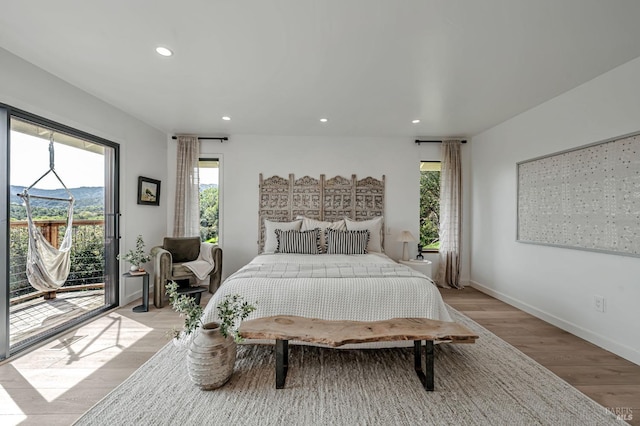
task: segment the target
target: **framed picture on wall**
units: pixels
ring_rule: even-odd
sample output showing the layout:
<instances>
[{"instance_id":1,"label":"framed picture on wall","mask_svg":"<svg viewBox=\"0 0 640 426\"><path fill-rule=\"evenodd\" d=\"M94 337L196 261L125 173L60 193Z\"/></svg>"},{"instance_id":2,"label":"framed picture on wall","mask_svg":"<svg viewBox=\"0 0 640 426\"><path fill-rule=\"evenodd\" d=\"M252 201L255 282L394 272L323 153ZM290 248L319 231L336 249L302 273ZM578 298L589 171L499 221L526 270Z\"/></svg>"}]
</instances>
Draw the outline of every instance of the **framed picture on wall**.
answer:
<instances>
[{"instance_id":1,"label":"framed picture on wall","mask_svg":"<svg viewBox=\"0 0 640 426\"><path fill-rule=\"evenodd\" d=\"M141 176L138 179L138 197L137 204L146 205L150 205L159 206L160 194L160 180L157 180Z\"/></svg>"}]
</instances>

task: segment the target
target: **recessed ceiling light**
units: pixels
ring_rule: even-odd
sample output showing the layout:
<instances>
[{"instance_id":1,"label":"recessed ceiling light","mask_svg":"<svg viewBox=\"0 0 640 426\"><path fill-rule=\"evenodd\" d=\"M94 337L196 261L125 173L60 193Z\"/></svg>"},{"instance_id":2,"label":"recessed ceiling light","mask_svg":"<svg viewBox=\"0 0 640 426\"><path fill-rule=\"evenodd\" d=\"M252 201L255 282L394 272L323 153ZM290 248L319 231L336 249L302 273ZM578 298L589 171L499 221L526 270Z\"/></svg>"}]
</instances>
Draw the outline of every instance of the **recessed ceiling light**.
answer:
<instances>
[{"instance_id":1,"label":"recessed ceiling light","mask_svg":"<svg viewBox=\"0 0 640 426\"><path fill-rule=\"evenodd\" d=\"M420 120L419 119L416 119L412 120L413 125L414 124L416 124L420 123Z\"/></svg>"},{"instance_id":2,"label":"recessed ceiling light","mask_svg":"<svg viewBox=\"0 0 640 426\"><path fill-rule=\"evenodd\" d=\"M326 118L321 118L320 121L324 123L325 123L329 120Z\"/></svg>"},{"instance_id":3,"label":"recessed ceiling light","mask_svg":"<svg viewBox=\"0 0 640 426\"><path fill-rule=\"evenodd\" d=\"M229 121L232 119L228 116L224 116L223 115L222 120Z\"/></svg>"},{"instance_id":4,"label":"recessed ceiling light","mask_svg":"<svg viewBox=\"0 0 640 426\"><path fill-rule=\"evenodd\" d=\"M165 47L160 46L155 49L157 53L163 56L168 57L173 55L173 52L169 49Z\"/></svg>"}]
</instances>

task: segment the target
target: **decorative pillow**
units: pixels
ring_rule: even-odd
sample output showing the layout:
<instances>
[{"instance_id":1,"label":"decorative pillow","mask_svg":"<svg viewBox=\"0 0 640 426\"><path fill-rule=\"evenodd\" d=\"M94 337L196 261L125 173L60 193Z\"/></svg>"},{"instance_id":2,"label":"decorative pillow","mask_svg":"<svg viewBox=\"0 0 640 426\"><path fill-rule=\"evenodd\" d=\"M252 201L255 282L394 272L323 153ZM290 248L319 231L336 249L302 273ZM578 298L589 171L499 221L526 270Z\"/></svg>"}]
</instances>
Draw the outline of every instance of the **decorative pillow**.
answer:
<instances>
[{"instance_id":1,"label":"decorative pillow","mask_svg":"<svg viewBox=\"0 0 640 426\"><path fill-rule=\"evenodd\" d=\"M304 231L313 229L318 228L320 231L320 243L322 252L326 252L326 244L325 233L326 229L346 230L346 225L343 219L335 222L321 221L309 218L303 216L299 216L295 219L301 219L302 223L301 230Z\"/></svg>"},{"instance_id":2,"label":"decorative pillow","mask_svg":"<svg viewBox=\"0 0 640 426\"><path fill-rule=\"evenodd\" d=\"M172 257L172 262L177 263L192 261L196 260L199 255L201 242L199 237L165 237L163 241L163 248L168 251L169 251Z\"/></svg>"},{"instance_id":3,"label":"decorative pillow","mask_svg":"<svg viewBox=\"0 0 640 426\"><path fill-rule=\"evenodd\" d=\"M383 217L381 216L374 219L362 221L353 221L348 218L345 218L346 229L350 231L355 230L369 230L370 234L370 237L367 249L368 252L383 252Z\"/></svg>"},{"instance_id":4,"label":"decorative pillow","mask_svg":"<svg viewBox=\"0 0 640 426\"><path fill-rule=\"evenodd\" d=\"M321 252L319 244L320 240L320 232L319 228L315 228L315 229L303 231L299 231L293 230L285 231L278 229L275 230L278 242L276 253L314 254L320 254Z\"/></svg>"},{"instance_id":5,"label":"decorative pillow","mask_svg":"<svg viewBox=\"0 0 640 426\"><path fill-rule=\"evenodd\" d=\"M290 222L275 222L265 219L264 222L265 229L264 240L264 246L263 253L275 253L277 246L277 237L275 233L275 229L285 230L295 230L299 231L302 223L302 221L298 220Z\"/></svg>"},{"instance_id":6,"label":"decorative pillow","mask_svg":"<svg viewBox=\"0 0 640 426\"><path fill-rule=\"evenodd\" d=\"M367 244L369 240L369 230L349 231L338 231L330 228L326 230L327 254L367 254Z\"/></svg>"}]
</instances>

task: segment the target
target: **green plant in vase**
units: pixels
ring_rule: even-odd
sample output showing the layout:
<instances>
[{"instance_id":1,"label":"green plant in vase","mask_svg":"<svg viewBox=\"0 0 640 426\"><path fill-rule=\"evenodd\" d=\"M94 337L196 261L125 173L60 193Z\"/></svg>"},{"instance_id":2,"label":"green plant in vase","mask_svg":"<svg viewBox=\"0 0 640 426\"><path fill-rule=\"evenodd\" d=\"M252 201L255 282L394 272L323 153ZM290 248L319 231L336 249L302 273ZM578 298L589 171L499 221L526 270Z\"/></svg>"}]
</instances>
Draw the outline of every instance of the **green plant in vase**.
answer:
<instances>
[{"instance_id":1,"label":"green plant in vase","mask_svg":"<svg viewBox=\"0 0 640 426\"><path fill-rule=\"evenodd\" d=\"M221 334L225 337L231 335L236 343L240 343L243 339L238 333L238 329L242 320L246 319L250 313L256 309L254 305L250 304L244 300L242 296L236 294L232 295L226 295L223 299L217 306L217 310L218 316L221 320L220 327Z\"/></svg>"},{"instance_id":2,"label":"green plant in vase","mask_svg":"<svg viewBox=\"0 0 640 426\"><path fill-rule=\"evenodd\" d=\"M167 295L172 308L184 318L184 325L182 329L172 329L172 337L179 340L181 337L190 335L202 324L201 319L203 312L203 308L198 304L196 304L194 298L184 294L179 294L178 291L179 286L174 280L165 285Z\"/></svg>"},{"instance_id":3,"label":"green plant in vase","mask_svg":"<svg viewBox=\"0 0 640 426\"><path fill-rule=\"evenodd\" d=\"M128 251L124 256L118 254L117 259L119 260L123 259L131 264L131 271L139 270L143 270L142 267L143 264L150 261L151 259L150 255L144 251L145 245L142 235L138 235L136 242L136 248Z\"/></svg>"},{"instance_id":4,"label":"green plant in vase","mask_svg":"<svg viewBox=\"0 0 640 426\"><path fill-rule=\"evenodd\" d=\"M174 281L172 281L166 285L166 293L174 310L184 317L184 325L181 330L175 329L172 332L172 336L177 339L187 338L191 335L201 326L209 329L214 328L214 324L210 323L206 324L202 322L203 309L200 305L196 303L194 298L178 292L179 285ZM248 315L256 309L254 305L247 303L242 296L236 294L232 295L226 295L217 306L217 311L220 323L215 325L219 327L221 333L225 338L231 335L237 344L243 340L238 334L238 329L240 322L248 317Z\"/></svg>"}]
</instances>

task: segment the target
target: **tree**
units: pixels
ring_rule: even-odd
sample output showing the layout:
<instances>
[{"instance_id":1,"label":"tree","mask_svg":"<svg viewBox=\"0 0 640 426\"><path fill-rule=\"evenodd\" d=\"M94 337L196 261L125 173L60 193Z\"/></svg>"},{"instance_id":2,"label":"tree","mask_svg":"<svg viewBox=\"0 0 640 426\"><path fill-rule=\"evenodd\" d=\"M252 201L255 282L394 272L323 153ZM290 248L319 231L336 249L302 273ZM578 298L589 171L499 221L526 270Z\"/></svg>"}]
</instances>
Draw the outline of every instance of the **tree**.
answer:
<instances>
[{"instance_id":1,"label":"tree","mask_svg":"<svg viewBox=\"0 0 640 426\"><path fill-rule=\"evenodd\" d=\"M439 243L440 202L440 171L421 171L420 184L420 244L426 248L439 248Z\"/></svg>"},{"instance_id":2,"label":"tree","mask_svg":"<svg viewBox=\"0 0 640 426\"><path fill-rule=\"evenodd\" d=\"M200 191L200 225L201 241L216 243L218 239L219 207L218 202L218 187L210 187Z\"/></svg>"}]
</instances>

